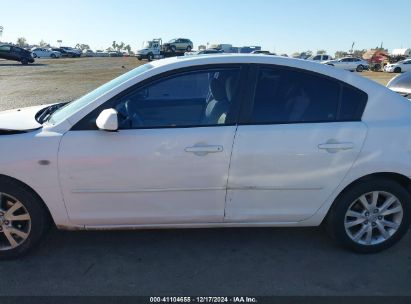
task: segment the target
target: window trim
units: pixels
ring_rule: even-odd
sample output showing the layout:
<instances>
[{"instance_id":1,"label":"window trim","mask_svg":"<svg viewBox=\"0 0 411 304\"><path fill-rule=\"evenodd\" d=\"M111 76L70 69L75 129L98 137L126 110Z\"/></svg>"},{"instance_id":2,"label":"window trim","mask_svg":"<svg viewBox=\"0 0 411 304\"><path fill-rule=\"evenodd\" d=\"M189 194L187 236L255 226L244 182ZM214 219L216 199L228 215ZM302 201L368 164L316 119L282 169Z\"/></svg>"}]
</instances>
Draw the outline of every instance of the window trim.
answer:
<instances>
[{"instance_id":1,"label":"window trim","mask_svg":"<svg viewBox=\"0 0 411 304\"><path fill-rule=\"evenodd\" d=\"M239 115L243 102L244 104L245 90L247 89L245 80L247 75L248 65L240 63L229 64L212 64L193 66L183 68L179 68L155 75L136 84L121 92L115 96L107 100L102 104L84 116L75 124L71 127L69 131L96 131L96 129L80 129L80 126L87 117L93 113L103 111L104 109L108 109L107 104L125 96L134 90L138 90L143 88L162 79L175 75L193 72L198 72L216 69L239 69L239 89L237 92L238 97L236 106L233 109L233 122L227 124L217 125L198 125L176 126L160 126L144 127L125 129L121 129L118 131L144 130L159 129L181 129L194 128L217 127L237 126L239 119Z\"/></svg>"},{"instance_id":2,"label":"window trim","mask_svg":"<svg viewBox=\"0 0 411 304\"><path fill-rule=\"evenodd\" d=\"M249 78L247 79L250 83L247 87L248 89L245 95L247 102L243 102L238 122L238 125L268 125L311 124L340 123L347 122L362 122L362 119L369 100L369 96L368 93L356 87L336 78L316 72L300 68L280 65L268 64L252 64L249 71ZM340 87L339 92L339 99L337 109L337 117L334 121L324 120L313 121L279 122L262 122L260 123L251 121L254 105L254 100L258 82L258 78L259 72L263 69L278 69L290 71L294 71L330 80L338 83ZM361 118L356 120L350 119L339 119L340 113L342 107L343 87L347 87L366 95L366 101L362 110Z\"/></svg>"}]
</instances>

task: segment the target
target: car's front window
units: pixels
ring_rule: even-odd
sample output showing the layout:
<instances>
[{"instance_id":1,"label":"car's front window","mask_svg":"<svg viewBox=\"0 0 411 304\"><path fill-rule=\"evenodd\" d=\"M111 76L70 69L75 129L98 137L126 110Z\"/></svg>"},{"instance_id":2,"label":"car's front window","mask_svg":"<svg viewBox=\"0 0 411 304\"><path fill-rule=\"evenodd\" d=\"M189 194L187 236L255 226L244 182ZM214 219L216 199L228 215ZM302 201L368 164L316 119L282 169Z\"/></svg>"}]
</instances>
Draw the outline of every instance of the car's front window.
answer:
<instances>
[{"instance_id":1,"label":"car's front window","mask_svg":"<svg viewBox=\"0 0 411 304\"><path fill-rule=\"evenodd\" d=\"M144 65L140 66L99 87L93 91L74 101L61 108L52 114L47 122L53 125L57 124L61 122L79 110L83 108L88 105L99 97L103 95L116 87L130 79L143 73L154 67L148 63Z\"/></svg>"},{"instance_id":2,"label":"car's front window","mask_svg":"<svg viewBox=\"0 0 411 304\"><path fill-rule=\"evenodd\" d=\"M237 99L239 86L240 69L234 66L233 68L209 69L180 73L167 77L163 77L143 87L137 86L135 90L131 89L128 93L114 98L93 111L75 126L71 130L97 130L96 120L101 111L108 108L114 108L118 113L119 130L149 128L171 128L226 125L232 123L236 116Z\"/></svg>"}]
</instances>

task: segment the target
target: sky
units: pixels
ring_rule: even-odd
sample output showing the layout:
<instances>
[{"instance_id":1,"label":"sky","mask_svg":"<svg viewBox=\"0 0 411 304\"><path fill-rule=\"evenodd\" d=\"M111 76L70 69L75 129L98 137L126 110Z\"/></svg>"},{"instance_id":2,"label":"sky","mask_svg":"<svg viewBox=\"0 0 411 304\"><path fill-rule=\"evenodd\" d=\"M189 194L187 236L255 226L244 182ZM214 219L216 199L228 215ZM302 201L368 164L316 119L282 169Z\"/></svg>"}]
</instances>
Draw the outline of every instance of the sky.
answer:
<instances>
[{"instance_id":1,"label":"sky","mask_svg":"<svg viewBox=\"0 0 411 304\"><path fill-rule=\"evenodd\" d=\"M391 50L397 48L411 48L411 33L410 0L395 0L395 8L389 9L386 0L347 0L341 1L319 0L312 1L300 0L182 0L175 1L159 0L105 0L21 1L19 5L9 0L0 0L0 26L4 27L3 34L0 40L4 42L16 42L18 37L25 37L30 44L37 44L42 40L57 46L57 40L63 40L63 46L74 46L78 43L88 44L93 49L107 49L115 41L129 43L134 51L141 48L143 41L161 37L165 41L178 37L191 39L196 47L201 44L227 43L236 46L245 46L258 45L271 52L291 54L295 52L324 50L333 55L337 50L348 51L354 41L356 49L366 49L378 46L383 42L383 46Z\"/></svg>"}]
</instances>

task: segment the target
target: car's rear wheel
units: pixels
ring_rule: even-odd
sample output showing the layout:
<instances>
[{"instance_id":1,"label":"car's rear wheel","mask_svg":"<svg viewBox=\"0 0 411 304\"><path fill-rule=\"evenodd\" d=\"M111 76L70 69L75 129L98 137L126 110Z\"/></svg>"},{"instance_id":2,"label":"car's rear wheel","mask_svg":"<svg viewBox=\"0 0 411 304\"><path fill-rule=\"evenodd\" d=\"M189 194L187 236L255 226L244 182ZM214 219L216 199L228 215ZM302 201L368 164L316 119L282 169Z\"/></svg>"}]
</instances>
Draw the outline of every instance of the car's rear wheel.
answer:
<instances>
[{"instance_id":1,"label":"car's rear wheel","mask_svg":"<svg viewBox=\"0 0 411 304\"><path fill-rule=\"evenodd\" d=\"M361 73L362 72L364 71L364 67L361 65L359 65L356 70L356 71Z\"/></svg>"},{"instance_id":2,"label":"car's rear wheel","mask_svg":"<svg viewBox=\"0 0 411 304\"><path fill-rule=\"evenodd\" d=\"M187 47L186 51L189 52L191 52L192 48L191 46L187 46Z\"/></svg>"},{"instance_id":3,"label":"car's rear wheel","mask_svg":"<svg viewBox=\"0 0 411 304\"><path fill-rule=\"evenodd\" d=\"M30 190L26 187L14 181L6 179L0 179L0 259L6 259L17 258L25 254L39 242L49 226L49 216L41 200Z\"/></svg>"},{"instance_id":4,"label":"car's rear wheel","mask_svg":"<svg viewBox=\"0 0 411 304\"><path fill-rule=\"evenodd\" d=\"M401 68L400 67L396 67L394 70L395 73L401 73Z\"/></svg>"},{"instance_id":5,"label":"car's rear wheel","mask_svg":"<svg viewBox=\"0 0 411 304\"><path fill-rule=\"evenodd\" d=\"M394 181L383 179L376 179L357 183L352 186L339 197L335 203L328 216L326 222L329 232L344 246L356 252L365 253L374 253L388 248L392 246L402 238L407 231L410 225L411 197L407 190L401 185Z\"/></svg>"}]
</instances>

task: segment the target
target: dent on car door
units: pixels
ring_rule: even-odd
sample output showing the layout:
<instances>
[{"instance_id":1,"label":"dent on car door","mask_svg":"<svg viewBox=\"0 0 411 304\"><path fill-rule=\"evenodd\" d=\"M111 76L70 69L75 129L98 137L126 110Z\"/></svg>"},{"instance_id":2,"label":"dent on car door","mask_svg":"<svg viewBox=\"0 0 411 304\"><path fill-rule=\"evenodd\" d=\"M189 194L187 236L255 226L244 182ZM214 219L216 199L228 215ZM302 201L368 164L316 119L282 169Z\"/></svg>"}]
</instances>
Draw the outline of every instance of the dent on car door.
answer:
<instances>
[{"instance_id":1,"label":"dent on car door","mask_svg":"<svg viewBox=\"0 0 411 304\"><path fill-rule=\"evenodd\" d=\"M336 188L353 164L359 154L368 129L360 120L368 97L361 91L343 83L315 74L300 70L270 67L263 67L256 73L256 86L252 101L242 113L250 113L243 117L236 134L229 174L228 193L225 221L270 222L297 222L308 218L316 212Z\"/></svg>"},{"instance_id":2,"label":"dent on car door","mask_svg":"<svg viewBox=\"0 0 411 304\"><path fill-rule=\"evenodd\" d=\"M171 75L163 75L158 79L150 80L148 84L138 85L109 101L88 115L63 137L60 149L59 158L60 175L64 197L70 218L75 223L91 226L114 225L150 225L223 222L229 164L236 127L237 100L240 96L240 67L212 67L200 70L175 72ZM96 130L95 120L99 113L105 108L114 108L118 111L120 128L119 132L107 132Z\"/></svg>"}]
</instances>

